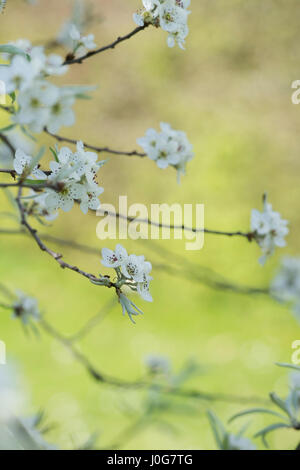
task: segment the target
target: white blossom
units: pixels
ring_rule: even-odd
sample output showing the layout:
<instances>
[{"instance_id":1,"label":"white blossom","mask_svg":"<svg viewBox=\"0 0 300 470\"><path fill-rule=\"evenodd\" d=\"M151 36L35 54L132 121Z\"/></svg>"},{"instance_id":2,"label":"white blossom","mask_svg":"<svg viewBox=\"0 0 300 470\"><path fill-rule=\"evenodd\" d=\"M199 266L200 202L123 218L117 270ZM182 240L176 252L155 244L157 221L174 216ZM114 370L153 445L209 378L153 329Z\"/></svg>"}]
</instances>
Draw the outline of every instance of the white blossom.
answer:
<instances>
[{"instance_id":1,"label":"white blossom","mask_svg":"<svg viewBox=\"0 0 300 470\"><path fill-rule=\"evenodd\" d=\"M9 42L9 44L13 45L19 49L21 49L24 53L29 54L33 47L31 43L28 39L24 38L20 38L15 41Z\"/></svg>"},{"instance_id":2,"label":"white blossom","mask_svg":"<svg viewBox=\"0 0 300 470\"><path fill-rule=\"evenodd\" d=\"M88 209L95 210L99 208L100 202L98 196L104 192L103 188L99 187L96 181L96 175L103 162L97 162L97 154L90 152L85 152L82 142L77 142L77 151L73 153L68 147L62 147L57 154L57 161L50 161L50 167L51 173L48 177L48 182L53 185L57 185L59 189L49 188L44 189L46 196L43 202L46 210L52 213L61 208L65 212L70 211L74 205L75 201L80 203L80 208L83 213L87 213Z\"/></svg>"},{"instance_id":3,"label":"white blossom","mask_svg":"<svg viewBox=\"0 0 300 470\"><path fill-rule=\"evenodd\" d=\"M14 119L15 122L22 125L28 125L32 131L40 133L48 124L50 120L50 111L51 107L54 107L60 96L59 88L44 80L37 80L32 87L19 93L18 100L20 108Z\"/></svg>"},{"instance_id":4,"label":"white blossom","mask_svg":"<svg viewBox=\"0 0 300 470\"><path fill-rule=\"evenodd\" d=\"M177 170L178 176L178 180L180 180L180 175L185 173L186 164L194 157L193 148L187 138L185 132L172 129L171 125L166 123L160 123L161 132L158 132L154 129L148 129L144 137L137 139L137 143L141 146L149 158L155 161L158 167L162 169L172 166Z\"/></svg>"},{"instance_id":5,"label":"white blossom","mask_svg":"<svg viewBox=\"0 0 300 470\"><path fill-rule=\"evenodd\" d=\"M24 175L28 177L32 177L33 176L40 180L44 180L48 178L47 177L44 172L40 170L37 166L34 166L34 168L31 168L32 160L34 158L26 154L23 150L19 149L17 149L15 153L14 163L13 161L15 172L20 175Z\"/></svg>"},{"instance_id":6,"label":"white blossom","mask_svg":"<svg viewBox=\"0 0 300 470\"><path fill-rule=\"evenodd\" d=\"M105 162L101 161L97 162L97 154L93 152L85 151L83 143L80 141L77 142L76 152L74 153L67 147L62 147L57 154L57 161L53 161L49 164L52 171L51 179L55 179L55 181L61 181L67 177L71 177L73 179L82 183L88 182L92 186L95 182L97 173Z\"/></svg>"},{"instance_id":7,"label":"white blossom","mask_svg":"<svg viewBox=\"0 0 300 470\"><path fill-rule=\"evenodd\" d=\"M49 117L46 124L47 129L52 133L57 133L62 126L72 126L75 122L75 115L73 111L72 107L75 101L75 97L67 95L61 89L59 93L56 100L49 109Z\"/></svg>"},{"instance_id":8,"label":"white blossom","mask_svg":"<svg viewBox=\"0 0 300 470\"><path fill-rule=\"evenodd\" d=\"M82 186L74 181L68 181L70 182L65 182L61 190L57 191L52 189L46 189L47 196L45 200L46 207L52 212L61 209L65 212L69 211L73 208L75 200L81 200L84 196L84 192Z\"/></svg>"},{"instance_id":9,"label":"white blossom","mask_svg":"<svg viewBox=\"0 0 300 470\"><path fill-rule=\"evenodd\" d=\"M83 175L92 187L95 181L96 175L99 170L103 165L106 161L101 161L97 162L97 155L95 152L85 151L83 142L79 141L76 147L77 148L76 152L73 156L73 161L76 166L76 174L80 179Z\"/></svg>"},{"instance_id":10,"label":"white blossom","mask_svg":"<svg viewBox=\"0 0 300 470\"><path fill-rule=\"evenodd\" d=\"M40 193L36 193L32 190L31 194L34 198L32 203L28 211L29 214L35 216L38 220L43 217L46 221L50 222L54 220L58 217L58 212L54 209L50 209L49 205L46 200L47 198L47 193L44 192Z\"/></svg>"},{"instance_id":11,"label":"white blossom","mask_svg":"<svg viewBox=\"0 0 300 470\"><path fill-rule=\"evenodd\" d=\"M266 196L264 196L263 207L263 211L261 212L255 209L252 210L251 217L251 229L254 238L262 250L263 255L259 260L260 264L264 264L267 258L272 255L276 247L284 247L286 244L284 237L288 234L289 230L287 227L288 221L284 220L278 212L273 211L272 205L267 202Z\"/></svg>"},{"instance_id":12,"label":"white blossom","mask_svg":"<svg viewBox=\"0 0 300 470\"><path fill-rule=\"evenodd\" d=\"M88 209L95 210L99 209L100 203L98 197L103 193L104 189L100 187L95 183L84 182L82 186L84 194L81 198L80 208L85 215L88 211Z\"/></svg>"},{"instance_id":13,"label":"white blossom","mask_svg":"<svg viewBox=\"0 0 300 470\"><path fill-rule=\"evenodd\" d=\"M137 256L131 253L123 262L121 266L121 271L125 277L139 283L144 281L144 274L148 275L152 268L151 263L145 261L145 256Z\"/></svg>"},{"instance_id":14,"label":"white blossom","mask_svg":"<svg viewBox=\"0 0 300 470\"><path fill-rule=\"evenodd\" d=\"M23 91L29 87L34 79L38 74L36 70L32 66L30 62L24 57L19 55L13 57L10 65L0 65L0 78L5 84L6 93L11 93L17 90Z\"/></svg>"},{"instance_id":15,"label":"white blossom","mask_svg":"<svg viewBox=\"0 0 300 470\"><path fill-rule=\"evenodd\" d=\"M150 286L150 281L154 279L150 276L144 271L143 274L143 280L137 283L137 291L142 298L147 301L152 302L153 300L152 296L149 290Z\"/></svg>"},{"instance_id":16,"label":"white blossom","mask_svg":"<svg viewBox=\"0 0 300 470\"><path fill-rule=\"evenodd\" d=\"M103 248L101 254L102 252L102 258L101 263L106 267L113 268L117 268L121 266L124 261L128 258L128 255L126 250L122 245L118 244L117 244L115 249L114 251L110 249L106 248Z\"/></svg>"},{"instance_id":17,"label":"white blossom","mask_svg":"<svg viewBox=\"0 0 300 470\"><path fill-rule=\"evenodd\" d=\"M57 133L62 126L72 126L75 122L75 116L72 108L76 98L82 96L84 92L94 87L74 86L56 86L48 81L48 77L64 74L68 70L67 66L63 65L64 59L60 56L56 54L46 55L43 46L32 46L29 41L22 39L13 44L27 54L28 56L18 55L13 52L10 54L4 53L10 63L6 65L0 65L0 79L5 82L6 93L18 92L16 95L17 111L12 117L13 122L22 126L24 125L28 126L30 131L40 133L46 128L52 133ZM88 39L85 39L84 43L88 45Z\"/></svg>"},{"instance_id":18,"label":"white blossom","mask_svg":"<svg viewBox=\"0 0 300 470\"><path fill-rule=\"evenodd\" d=\"M75 121L75 116L72 107L75 101L76 91L73 93L63 87L58 87L43 79L39 79L32 82L31 87L19 93L18 98L19 110L13 118L14 122L21 125L27 125L32 132L41 133L45 127L52 133L57 133L62 126L72 126Z\"/></svg>"},{"instance_id":19,"label":"white blossom","mask_svg":"<svg viewBox=\"0 0 300 470\"><path fill-rule=\"evenodd\" d=\"M51 53L50 56L46 54L43 46L33 46L29 40L25 39L20 39L7 44L14 46L25 53L29 58L20 55L4 53L3 55L5 59L9 60L10 56L12 55L11 63L6 67L8 76L16 77L14 80L16 84L15 89L24 89L31 86L31 83L35 77L43 78L48 75L61 75L67 72L69 66L63 65L64 59L60 55ZM20 80L18 77L22 68L27 75L26 83L22 83L22 88L19 84Z\"/></svg>"},{"instance_id":20,"label":"white blossom","mask_svg":"<svg viewBox=\"0 0 300 470\"><path fill-rule=\"evenodd\" d=\"M30 59L30 63L33 68L37 74L44 75L62 75L66 73L68 69L68 66L64 65L63 66L64 60L62 57L57 54L51 54L47 56L44 51L44 46L36 46L31 49L29 53Z\"/></svg>"},{"instance_id":21,"label":"white blossom","mask_svg":"<svg viewBox=\"0 0 300 470\"><path fill-rule=\"evenodd\" d=\"M93 49L97 47L94 41L94 35L90 34L86 36L81 36L81 34L75 24L72 24L69 29L69 33L71 38L74 42L73 53L77 53L80 56L86 54L87 51Z\"/></svg>"},{"instance_id":22,"label":"white blossom","mask_svg":"<svg viewBox=\"0 0 300 470\"><path fill-rule=\"evenodd\" d=\"M107 248L103 248L101 253L102 255L101 263L106 267L115 269L117 276L117 284L121 289L123 284L139 294L141 298L149 302L154 301L149 290L150 282L153 278L149 275L152 269L152 266L150 262L146 261L144 256L138 256L134 254L128 254L125 248L121 245L117 243L115 250L112 250ZM135 304L129 304L124 301L124 306L121 301L123 307L127 312L130 305L136 308Z\"/></svg>"},{"instance_id":23,"label":"white blossom","mask_svg":"<svg viewBox=\"0 0 300 470\"><path fill-rule=\"evenodd\" d=\"M141 27L147 24L152 24L155 26L159 26L168 33L167 43L169 47L173 47L177 43L180 48L184 50L185 40L189 32L187 23L190 12L188 8L190 4L190 0L143 0L143 9L132 16L136 24Z\"/></svg>"}]
</instances>

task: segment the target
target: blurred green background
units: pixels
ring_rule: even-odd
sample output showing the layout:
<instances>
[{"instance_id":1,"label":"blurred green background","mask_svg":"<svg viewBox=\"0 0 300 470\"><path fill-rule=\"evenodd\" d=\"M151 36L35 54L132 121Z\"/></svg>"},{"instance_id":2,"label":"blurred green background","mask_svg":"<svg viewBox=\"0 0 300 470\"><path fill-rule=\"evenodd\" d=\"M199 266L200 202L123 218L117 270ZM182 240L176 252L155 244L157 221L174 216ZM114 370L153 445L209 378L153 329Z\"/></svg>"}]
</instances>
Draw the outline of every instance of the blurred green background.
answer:
<instances>
[{"instance_id":1,"label":"blurred green background","mask_svg":"<svg viewBox=\"0 0 300 470\"><path fill-rule=\"evenodd\" d=\"M79 101L76 105L76 127L61 129L60 134L83 140L98 146L105 145L128 150L136 148L136 138L142 136L148 127L158 127L160 121L170 122L174 128L185 130L195 149L195 158L189 164L181 185L177 185L175 172L171 169L163 171L148 159L112 156L99 175L99 181L105 190L101 201L117 204L119 194L128 196L128 203L205 203L205 226L221 230L248 230L251 208L261 208L262 193L267 191L275 209L291 222L287 248L278 250L263 269L258 263L259 247L242 239L206 236L204 248L198 252L186 252L182 241L160 241L159 246L181 256L199 268L207 266L235 283L267 287L283 254L297 255L300 251L298 232L300 223L299 198L299 142L300 108L291 102L291 82L300 78L299 22L300 8L298 0L251 0L194 0L191 5L190 30L185 51L167 48L165 32L150 28L115 49L90 59L82 65L74 65L59 82L98 85L92 101ZM288 309L263 296L249 296L213 290L192 279L192 273L186 279L172 276L154 267L152 287L154 303L138 302L145 314L133 325L122 315L119 304L80 344L81 349L99 369L109 375L132 380L144 375L143 358L150 353L168 356L175 372L190 358L205 366L205 373L192 379L186 387L214 393L233 393L243 396L257 395L265 398L272 389L284 394L287 389L287 373L273 365L275 361L290 362L292 342L300 337L299 325ZM48 422L57 423L48 438L63 448L79 445L91 432L100 431L98 446L106 446L135 419L124 412L125 404L136 407L142 393L96 385L60 344L43 333L39 339L25 337L22 328L3 310L0 337L6 343L9 356L20 365L33 404L28 412L45 409ZM29 239L22 236L1 236L1 282L37 297L49 321L65 334L73 334L112 297L111 290L96 287L74 273L62 270ZM205 414L206 407L213 408L224 421L245 406L223 403L208 403L197 401L192 415L169 414L164 418L177 428L176 434L153 426L124 443L124 448L145 449L214 449L215 445ZM0 44L26 37L36 44L42 44L53 38L70 12L71 2L59 0L40 0L34 7L17 0L9 1L4 15L0 17ZM61 215L46 232L100 248L98 256L83 254L67 248L62 249L66 259L93 273L103 272L100 263L100 251L103 246L114 247L116 241L99 241L96 236L97 216L83 216L78 208ZM142 4L140 0L92 1L99 20L86 32L94 32L99 47L133 29L132 13ZM152 241L123 241L129 252L143 255L160 265L166 262L154 251ZM270 440L273 448L295 448L298 439L292 431L277 431ZM273 419L258 417L251 418L250 435ZM38 142L52 146L54 141L41 134ZM1 227L12 227L12 222L1 218ZM8 121L3 112L0 116L1 126ZM8 204L1 194L1 206ZM176 266L183 270L184 263Z\"/></svg>"}]
</instances>

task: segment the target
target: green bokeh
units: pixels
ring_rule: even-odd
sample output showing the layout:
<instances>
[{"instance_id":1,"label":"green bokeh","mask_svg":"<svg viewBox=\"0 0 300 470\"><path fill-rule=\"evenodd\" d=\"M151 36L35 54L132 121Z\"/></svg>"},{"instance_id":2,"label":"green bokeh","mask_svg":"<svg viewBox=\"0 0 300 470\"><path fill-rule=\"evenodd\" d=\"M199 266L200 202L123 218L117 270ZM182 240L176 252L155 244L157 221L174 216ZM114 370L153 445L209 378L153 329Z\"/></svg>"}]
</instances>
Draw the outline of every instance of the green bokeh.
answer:
<instances>
[{"instance_id":1,"label":"green bokeh","mask_svg":"<svg viewBox=\"0 0 300 470\"><path fill-rule=\"evenodd\" d=\"M283 254L297 255L300 251L298 233L300 221L299 202L299 140L300 108L291 103L291 82L300 78L299 26L300 8L298 0L279 2L272 0L192 0L189 35L185 52L167 47L165 32L151 28L112 51L95 57L81 65L74 65L63 79L66 83L99 85L92 101L81 101L76 104L76 126L71 129L61 129L61 134L97 145L106 145L129 150L136 147L136 138L143 135L147 127L158 127L160 121L169 122L176 128L185 130L195 149L195 157L179 187L173 170L159 170L150 160L113 156L99 174L99 182L105 187L102 202L117 203L119 194L127 195L129 203L205 203L206 227L224 230L248 230L251 208L260 208L263 191L267 191L275 209L291 222L287 248L278 250L263 269L258 263L259 248L245 240L206 236L204 248L198 252L186 252L182 241L160 241L159 246L181 255L199 267L207 266L233 282L267 287ZM287 374L273 365L277 361L291 362L291 342L299 338L299 325L288 309L270 299L213 290L189 278L184 280L154 269L153 304L139 302L145 313L134 326L122 316L120 306L116 306L102 323L80 343L80 348L101 371L113 376L133 380L144 373L143 358L150 353L168 355L176 371L189 357L207 366L205 374L192 380L189 387L215 393L233 393L244 396L258 395L264 397L273 389L283 394L287 388ZM99 445L107 445L133 419L123 413L124 403L137 403L140 394L93 383L79 364L57 343L44 334L38 339L25 337L20 326L3 311L0 338L6 342L9 356L20 364L32 401L31 411L44 407L49 421L57 424L50 437L61 446L68 448L86 438L90 432L100 431ZM1 236L1 282L36 296L49 321L66 334L75 332L107 302L113 293L107 289L96 287L74 273L62 270L28 238ZM197 402L197 413L190 416L172 415L165 417L178 428L178 434L170 434L155 427L135 436L125 447L134 449L185 448L214 449L215 445L204 413L207 406L212 407L224 421L244 406L223 403L211 404ZM20 1L9 2L5 14L0 19L0 44L23 37L37 44L51 39L69 10L70 1L40 0L37 6L29 6ZM85 255L63 247L64 258L95 274L100 271L100 251L103 246L114 247L114 241L99 241L96 236L97 216L84 216L77 208L68 214L62 214L46 232L100 248L98 256ZM91 28L100 46L133 29L132 14L141 4L139 0L93 1L102 21ZM129 240L123 243L130 253L145 254L149 260L163 263L150 242ZM293 432L277 431L270 441L275 448L294 448L298 441ZM253 417L249 433L270 422L270 418ZM54 143L42 135L39 142L46 144ZM11 226L11 222L1 219L1 226ZM1 124L7 123L4 112L0 116Z\"/></svg>"}]
</instances>

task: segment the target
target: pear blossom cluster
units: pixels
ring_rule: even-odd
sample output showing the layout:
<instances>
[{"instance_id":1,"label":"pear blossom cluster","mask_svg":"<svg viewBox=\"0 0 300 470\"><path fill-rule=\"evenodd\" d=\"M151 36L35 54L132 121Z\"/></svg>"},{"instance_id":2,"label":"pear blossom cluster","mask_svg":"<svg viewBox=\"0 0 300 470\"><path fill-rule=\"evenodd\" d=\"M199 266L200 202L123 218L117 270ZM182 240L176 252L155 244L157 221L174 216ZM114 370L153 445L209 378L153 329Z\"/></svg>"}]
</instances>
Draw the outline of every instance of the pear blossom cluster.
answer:
<instances>
[{"instance_id":1,"label":"pear blossom cluster","mask_svg":"<svg viewBox=\"0 0 300 470\"><path fill-rule=\"evenodd\" d=\"M279 301L291 303L293 307L293 311L296 317L300 320L300 258L294 257L283 257L280 268L277 274L271 284L271 292Z\"/></svg>"},{"instance_id":2,"label":"pear blossom cluster","mask_svg":"<svg viewBox=\"0 0 300 470\"><path fill-rule=\"evenodd\" d=\"M138 26L143 26L149 24L160 27L168 33L167 43L169 47L174 47L176 42L181 49L184 49L185 40L189 32L188 24L187 23L190 12L188 8L190 4L190 0L142 0L143 4L143 9L133 15L133 19Z\"/></svg>"},{"instance_id":3,"label":"pear blossom cluster","mask_svg":"<svg viewBox=\"0 0 300 470\"><path fill-rule=\"evenodd\" d=\"M251 219L251 229L253 237L260 247L262 251L262 256L259 260L260 264L264 265L268 257L272 255L276 247L282 247L286 246L285 236L289 233L288 225L288 221L283 219L282 218L279 212L273 212L272 205L267 202L266 194L263 199L263 211L261 212L255 209L252 210Z\"/></svg>"},{"instance_id":4,"label":"pear blossom cluster","mask_svg":"<svg viewBox=\"0 0 300 470\"><path fill-rule=\"evenodd\" d=\"M115 269L120 287L125 285L139 294L141 298L149 302L153 301L149 288L150 288L150 281L153 279L150 275L152 268L151 262L146 261L144 256L138 256L134 254L128 255L127 250L121 245L117 243L115 250L104 248L102 250L102 258L101 263L106 267ZM127 313L131 321L134 322L132 317L143 313L139 308L122 293L120 291L119 295L119 299L122 306L123 314Z\"/></svg>"},{"instance_id":5,"label":"pear blossom cluster","mask_svg":"<svg viewBox=\"0 0 300 470\"><path fill-rule=\"evenodd\" d=\"M188 140L185 132L172 129L171 125L167 123L160 123L161 132L157 132L156 130L151 128L147 130L144 137L137 139L137 143L141 146L149 158L155 162L159 168L164 169L170 166L174 167L177 171L178 181L180 181L180 176L185 174L186 165L194 156L193 147Z\"/></svg>"},{"instance_id":6,"label":"pear blossom cluster","mask_svg":"<svg viewBox=\"0 0 300 470\"><path fill-rule=\"evenodd\" d=\"M57 133L62 126L72 126L75 122L75 116L72 107L77 97L81 97L85 87L56 86L47 79L50 76L56 76L65 74L69 70L67 66L63 65L64 59L60 56L56 54L46 55L43 47L39 46L34 46L27 40L22 39L6 45L6 50L2 54L3 58L9 61L9 63L0 65L0 78L5 84L6 93L17 99L18 107L18 111L12 117L13 122L22 126L26 125L32 132L39 133L46 127L51 133Z\"/></svg>"},{"instance_id":7,"label":"pear blossom cluster","mask_svg":"<svg viewBox=\"0 0 300 470\"><path fill-rule=\"evenodd\" d=\"M27 207L29 214L39 216L43 216L48 220L52 220L57 216L56 212L59 208L66 212L71 210L75 201L80 204L80 208L85 215L90 210L97 210L100 205L99 198L100 194L104 191L102 187L99 187L96 178L97 173L104 163L104 161L98 161L97 153L85 151L84 146L82 142L77 142L77 149L74 153L67 147L54 150L55 160L50 161L50 171L46 173L41 170L36 166L32 167L34 161L33 157L26 155L22 150L18 149L15 156L14 163L15 170L21 178L30 176L38 178L44 184L43 193L38 193L33 190L31 197L33 201L32 205Z\"/></svg>"}]
</instances>

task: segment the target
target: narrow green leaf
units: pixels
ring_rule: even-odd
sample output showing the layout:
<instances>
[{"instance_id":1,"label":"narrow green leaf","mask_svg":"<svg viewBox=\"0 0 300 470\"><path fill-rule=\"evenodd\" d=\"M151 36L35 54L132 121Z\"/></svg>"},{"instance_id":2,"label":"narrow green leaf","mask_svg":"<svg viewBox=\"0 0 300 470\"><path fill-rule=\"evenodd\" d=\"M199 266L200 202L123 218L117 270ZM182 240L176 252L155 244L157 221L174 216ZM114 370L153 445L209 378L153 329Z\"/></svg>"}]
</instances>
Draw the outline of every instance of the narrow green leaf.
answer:
<instances>
[{"instance_id":1,"label":"narrow green leaf","mask_svg":"<svg viewBox=\"0 0 300 470\"><path fill-rule=\"evenodd\" d=\"M90 96L82 93L78 93L77 95L76 93L76 97L79 99L87 100L91 100L93 98Z\"/></svg>"},{"instance_id":2,"label":"narrow green leaf","mask_svg":"<svg viewBox=\"0 0 300 470\"><path fill-rule=\"evenodd\" d=\"M7 53L13 55L21 55L27 58L28 60L28 54L27 54L21 49L13 45L7 44L3 44L5 45L0 45L0 53Z\"/></svg>"},{"instance_id":3,"label":"narrow green leaf","mask_svg":"<svg viewBox=\"0 0 300 470\"><path fill-rule=\"evenodd\" d=\"M55 161L59 163L59 158L58 160L57 152L51 147L49 147L50 150L54 157Z\"/></svg>"},{"instance_id":4,"label":"narrow green leaf","mask_svg":"<svg viewBox=\"0 0 300 470\"><path fill-rule=\"evenodd\" d=\"M16 127L16 124L12 124L10 125L0 129L0 132L7 132L11 130L15 127Z\"/></svg>"},{"instance_id":5,"label":"narrow green leaf","mask_svg":"<svg viewBox=\"0 0 300 470\"><path fill-rule=\"evenodd\" d=\"M13 105L16 99L16 95L15 91L14 91L9 94L9 95L12 101L12 103Z\"/></svg>"},{"instance_id":6,"label":"narrow green leaf","mask_svg":"<svg viewBox=\"0 0 300 470\"><path fill-rule=\"evenodd\" d=\"M45 184L45 180L39 180L25 179L24 182L26 184L32 185L36 185L38 186L42 184Z\"/></svg>"},{"instance_id":7,"label":"narrow green leaf","mask_svg":"<svg viewBox=\"0 0 300 470\"><path fill-rule=\"evenodd\" d=\"M220 448L218 449L222 449L223 445L224 437L226 434L225 430L222 423L220 421L217 417L212 411L208 410L207 413L208 419L210 423L213 433L215 439L218 447ZM220 431L222 434L222 436L220 436Z\"/></svg>"},{"instance_id":8,"label":"narrow green leaf","mask_svg":"<svg viewBox=\"0 0 300 470\"><path fill-rule=\"evenodd\" d=\"M22 132L33 141L35 142L38 140L24 127L26 126L20 126Z\"/></svg>"}]
</instances>

